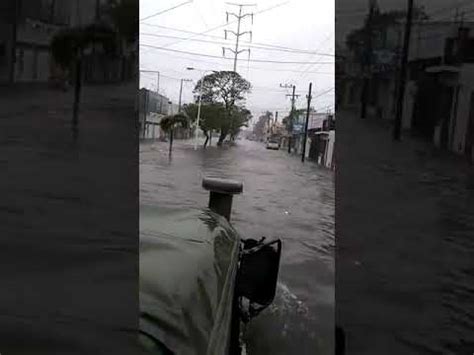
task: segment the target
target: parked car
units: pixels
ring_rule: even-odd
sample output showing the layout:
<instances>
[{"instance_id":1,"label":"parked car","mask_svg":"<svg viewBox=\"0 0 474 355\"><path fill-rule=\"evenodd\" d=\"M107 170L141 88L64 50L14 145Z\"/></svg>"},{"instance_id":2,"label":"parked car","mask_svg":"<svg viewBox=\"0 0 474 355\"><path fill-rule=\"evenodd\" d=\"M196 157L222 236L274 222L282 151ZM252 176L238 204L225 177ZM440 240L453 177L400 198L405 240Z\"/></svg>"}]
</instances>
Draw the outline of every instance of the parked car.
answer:
<instances>
[{"instance_id":1,"label":"parked car","mask_svg":"<svg viewBox=\"0 0 474 355\"><path fill-rule=\"evenodd\" d=\"M280 142L276 140L268 140L266 145L266 149L279 150L280 148Z\"/></svg>"}]
</instances>

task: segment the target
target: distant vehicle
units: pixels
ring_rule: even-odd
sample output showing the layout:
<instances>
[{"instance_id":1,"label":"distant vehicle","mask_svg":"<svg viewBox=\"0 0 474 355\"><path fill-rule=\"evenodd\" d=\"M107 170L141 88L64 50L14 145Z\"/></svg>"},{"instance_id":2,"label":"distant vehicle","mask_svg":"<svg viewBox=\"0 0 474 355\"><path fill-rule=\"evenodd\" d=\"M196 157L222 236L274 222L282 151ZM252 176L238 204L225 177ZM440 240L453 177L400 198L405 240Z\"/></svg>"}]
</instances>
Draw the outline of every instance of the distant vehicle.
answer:
<instances>
[{"instance_id":1,"label":"distant vehicle","mask_svg":"<svg viewBox=\"0 0 474 355\"><path fill-rule=\"evenodd\" d=\"M270 139L272 140L268 140L266 145L266 149L279 150L280 148L280 142L276 140Z\"/></svg>"}]
</instances>

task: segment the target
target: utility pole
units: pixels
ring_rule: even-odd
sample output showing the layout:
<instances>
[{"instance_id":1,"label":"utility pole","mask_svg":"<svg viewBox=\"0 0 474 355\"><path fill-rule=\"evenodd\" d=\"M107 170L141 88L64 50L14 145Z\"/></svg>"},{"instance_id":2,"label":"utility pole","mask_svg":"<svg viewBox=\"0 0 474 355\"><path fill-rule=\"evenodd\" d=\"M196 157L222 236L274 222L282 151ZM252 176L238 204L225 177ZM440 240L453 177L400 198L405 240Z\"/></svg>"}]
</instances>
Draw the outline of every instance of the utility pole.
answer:
<instances>
[{"instance_id":1,"label":"utility pole","mask_svg":"<svg viewBox=\"0 0 474 355\"><path fill-rule=\"evenodd\" d=\"M96 0L95 9L95 19L97 23L100 21L101 15L101 2L100 0Z\"/></svg>"},{"instance_id":2,"label":"utility pole","mask_svg":"<svg viewBox=\"0 0 474 355\"><path fill-rule=\"evenodd\" d=\"M15 81L16 59L17 55L16 56L17 43L18 21L19 23L20 10L19 1L13 1L12 9L13 15L12 20L13 18L12 34L11 41L12 39L10 58L11 63L10 68L10 76L9 78L10 84L13 84Z\"/></svg>"},{"instance_id":3,"label":"utility pole","mask_svg":"<svg viewBox=\"0 0 474 355\"><path fill-rule=\"evenodd\" d=\"M310 111L311 98L312 98L311 94L312 90L312 83L310 83L309 86L309 91L307 97L307 108L305 126L304 136L303 141L302 154L301 161L304 162L305 160L306 148L307 136L309 119Z\"/></svg>"},{"instance_id":4,"label":"utility pole","mask_svg":"<svg viewBox=\"0 0 474 355\"><path fill-rule=\"evenodd\" d=\"M291 153L291 144L292 142L291 137L293 130L293 124L295 109L295 101L296 97L298 97L301 95L295 95L295 91L296 87L295 85L289 85L285 84L285 85L280 84L280 87L285 88L292 88L292 95L288 94L285 96L291 96L291 103L292 103L290 115L289 133L288 148L288 153Z\"/></svg>"},{"instance_id":5,"label":"utility pole","mask_svg":"<svg viewBox=\"0 0 474 355\"><path fill-rule=\"evenodd\" d=\"M363 71L364 75L362 91L361 96L361 106L360 117L364 119L367 113L367 104L369 93L369 84L370 86L369 76L371 75L372 53L372 29L373 17L375 9L375 0L369 0L369 14L366 26L365 41L365 45L363 61Z\"/></svg>"},{"instance_id":6,"label":"utility pole","mask_svg":"<svg viewBox=\"0 0 474 355\"><path fill-rule=\"evenodd\" d=\"M231 51L234 55L233 71L236 72L237 70L237 65L238 55L243 52L247 51L250 58L250 49L239 50L239 43L240 37L246 34L250 34L250 41L252 41L252 31L241 32L241 20L249 16L250 16L252 20L253 25L253 19L254 13L248 13L242 14L242 9L246 6L255 6L255 4L243 4L227 3L227 4L239 7L239 14L226 12L226 18L227 24L229 19L229 15L234 16L237 20L237 32L229 30L224 30L225 35L225 39L227 39L227 34L228 32L232 33L236 37L236 41L235 48L233 49L227 47L223 47L223 55L225 58L225 51L227 50Z\"/></svg>"},{"instance_id":7,"label":"utility pole","mask_svg":"<svg viewBox=\"0 0 474 355\"><path fill-rule=\"evenodd\" d=\"M189 82L192 80L188 79L181 79L180 82L179 100L178 108L178 112L181 112L182 100L182 96L183 82Z\"/></svg>"},{"instance_id":8,"label":"utility pole","mask_svg":"<svg viewBox=\"0 0 474 355\"><path fill-rule=\"evenodd\" d=\"M393 139L397 141L401 140L401 128L403 107L405 92L408 58L410 39L411 30L412 24L413 0L408 0L408 5L406 21L405 28L404 40L400 72L398 97L397 98L396 113L393 132Z\"/></svg>"}]
</instances>

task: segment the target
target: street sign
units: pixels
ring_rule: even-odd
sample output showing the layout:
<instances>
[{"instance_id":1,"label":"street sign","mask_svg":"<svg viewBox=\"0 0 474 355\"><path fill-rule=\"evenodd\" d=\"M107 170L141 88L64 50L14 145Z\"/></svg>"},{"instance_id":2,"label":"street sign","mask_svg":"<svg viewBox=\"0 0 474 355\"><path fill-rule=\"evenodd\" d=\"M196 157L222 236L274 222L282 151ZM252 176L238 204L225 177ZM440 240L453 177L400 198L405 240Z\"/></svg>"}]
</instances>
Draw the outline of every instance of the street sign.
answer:
<instances>
[{"instance_id":1,"label":"street sign","mask_svg":"<svg viewBox=\"0 0 474 355\"><path fill-rule=\"evenodd\" d=\"M303 125L301 124L294 124L293 127L293 133L299 133L303 132Z\"/></svg>"}]
</instances>

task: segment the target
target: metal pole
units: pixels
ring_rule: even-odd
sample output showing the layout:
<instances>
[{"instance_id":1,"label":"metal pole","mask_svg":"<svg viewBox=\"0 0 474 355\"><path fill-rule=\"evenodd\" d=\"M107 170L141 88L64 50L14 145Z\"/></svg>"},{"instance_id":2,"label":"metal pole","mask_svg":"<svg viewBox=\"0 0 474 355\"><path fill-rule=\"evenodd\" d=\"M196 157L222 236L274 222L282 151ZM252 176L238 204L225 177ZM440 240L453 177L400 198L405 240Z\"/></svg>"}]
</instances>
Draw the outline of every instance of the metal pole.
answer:
<instances>
[{"instance_id":1,"label":"metal pole","mask_svg":"<svg viewBox=\"0 0 474 355\"><path fill-rule=\"evenodd\" d=\"M160 75L159 71L158 73L157 71L157 88L156 92L159 93L160 76Z\"/></svg>"},{"instance_id":2,"label":"metal pole","mask_svg":"<svg viewBox=\"0 0 474 355\"><path fill-rule=\"evenodd\" d=\"M369 87L370 83L369 79L371 63L372 47L372 23L374 8L375 4L374 4L373 0L369 0L369 14L368 21L366 27L366 32L365 34L366 38L364 56L364 76L362 89L361 100L361 105L360 118L366 118L367 108L367 104L369 92Z\"/></svg>"},{"instance_id":3,"label":"metal pole","mask_svg":"<svg viewBox=\"0 0 474 355\"><path fill-rule=\"evenodd\" d=\"M395 121L394 123L393 138L394 140L399 141L401 137L401 126L403 107L405 90L407 71L408 58L409 46L411 30L412 20L413 4L413 0L408 0L408 5L404 39L404 44L403 48L400 75L399 81L400 81L398 94L397 101Z\"/></svg>"},{"instance_id":4,"label":"metal pole","mask_svg":"<svg viewBox=\"0 0 474 355\"><path fill-rule=\"evenodd\" d=\"M202 182L203 189L210 191L209 200L209 208L216 213L223 216L228 220L230 220L231 214L233 195L242 193L243 189L243 184L241 182L230 180L211 178L204 178Z\"/></svg>"},{"instance_id":5,"label":"metal pole","mask_svg":"<svg viewBox=\"0 0 474 355\"><path fill-rule=\"evenodd\" d=\"M12 40L11 50L10 57L11 55L10 62L11 60L10 76L9 80L12 85L15 81L16 59L17 38L18 26L18 20L20 9L20 4L19 6L20 1L14 1L13 10L13 21L12 36L11 40Z\"/></svg>"},{"instance_id":6,"label":"metal pole","mask_svg":"<svg viewBox=\"0 0 474 355\"><path fill-rule=\"evenodd\" d=\"M239 5L239 10L238 23L237 34L235 50L234 57L234 64L233 71L236 72L237 60L238 54L238 50L240 34L240 27L241 21L242 5Z\"/></svg>"},{"instance_id":7,"label":"metal pole","mask_svg":"<svg viewBox=\"0 0 474 355\"><path fill-rule=\"evenodd\" d=\"M146 136L146 128L147 124L146 123L148 107L148 103L149 99L148 94L148 90L145 89L144 94L145 95L144 100L144 110L143 127L143 138L147 137Z\"/></svg>"},{"instance_id":8,"label":"metal pole","mask_svg":"<svg viewBox=\"0 0 474 355\"><path fill-rule=\"evenodd\" d=\"M291 153L292 136L293 130L293 123L295 107L295 89L296 89L295 85L293 85L292 90L292 97L291 102L292 100L292 105L290 117L289 133L288 148L288 153Z\"/></svg>"},{"instance_id":9,"label":"metal pole","mask_svg":"<svg viewBox=\"0 0 474 355\"><path fill-rule=\"evenodd\" d=\"M181 112L181 101L182 97L183 81L185 79L181 79L180 84L179 100L179 105L178 112Z\"/></svg>"},{"instance_id":10,"label":"metal pole","mask_svg":"<svg viewBox=\"0 0 474 355\"><path fill-rule=\"evenodd\" d=\"M307 98L307 111L306 116L305 129L303 141L302 153L302 157L301 158L303 163L305 160L306 146L307 136L308 126L310 110L311 96L312 87L312 83L310 83L309 86L309 92Z\"/></svg>"},{"instance_id":11,"label":"metal pole","mask_svg":"<svg viewBox=\"0 0 474 355\"><path fill-rule=\"evenodd\" d=\"M195 135L195 139L194 150L197 150L198 138L198 134L200 118L201 104L203 81L205 80L201 79L201 85L199 97L198 108L197 116L196 120Z\"/></svg>"}]
</instances>

